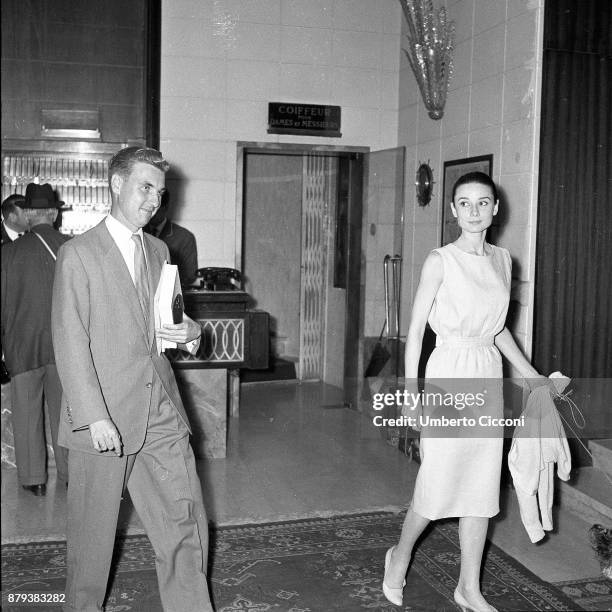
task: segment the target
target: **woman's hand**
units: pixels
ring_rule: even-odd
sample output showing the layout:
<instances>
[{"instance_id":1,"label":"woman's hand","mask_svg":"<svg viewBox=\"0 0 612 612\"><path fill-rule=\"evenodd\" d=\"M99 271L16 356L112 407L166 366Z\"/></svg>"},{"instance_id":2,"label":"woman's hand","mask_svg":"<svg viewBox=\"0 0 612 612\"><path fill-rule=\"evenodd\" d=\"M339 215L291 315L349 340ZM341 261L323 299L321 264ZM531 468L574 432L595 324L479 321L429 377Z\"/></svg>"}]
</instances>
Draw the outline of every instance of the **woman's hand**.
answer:
<instances>
[{"instance_id":1,"label":"woman's hand","mask_svg":"<svg viewBox=\"0 0 612 612\"><path fill-rule=\"evenodd\" d=\"M543 375L538 374L537 376L532 376L526 379L528 385L531 391L532 391L541 386L549 386L554 388L552 381L547 377Z\"/></svg>"}]
</instances>

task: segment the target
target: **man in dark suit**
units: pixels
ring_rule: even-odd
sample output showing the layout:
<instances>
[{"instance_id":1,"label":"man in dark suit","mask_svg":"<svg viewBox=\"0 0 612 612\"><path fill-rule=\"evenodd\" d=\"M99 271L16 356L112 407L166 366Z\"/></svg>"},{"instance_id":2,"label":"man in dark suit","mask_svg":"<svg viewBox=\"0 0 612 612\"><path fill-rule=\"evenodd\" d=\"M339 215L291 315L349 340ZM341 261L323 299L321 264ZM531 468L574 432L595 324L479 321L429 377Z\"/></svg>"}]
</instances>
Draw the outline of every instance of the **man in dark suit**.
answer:
<instances>
[{"instance_id":1,"label":"man in dark suit","mask_svg":"<svg viewBox=\"0 0 612 612\"><path fill-rule=\"evenodd\" d=\"M170 200L170 195L167 189L162 198L161 205L149 223L144 229L148 232L164 241L170 250L171 263L177 265L181 282L185 286L189 286L195 282L198 262L196 240L193 233L172 221L169 216Z\"/></svg>"},{"instance_id":2,"label":"man in dark suit","mask_svg":"<svg viewBox=\"0 0 612 612\"><path fill-rule=\"evenodd\" d=\"M27 223L22 208L25 199L23 195L19 194L12 194L3 201L1 207L1 222L0 226L1 238L0 245L9 244L21 236L27 231ZM4 358L4 352L2 349L2 361L0 367L0 382L6 385L10 380L10 375L6 366Z\"/></svg>"},{"instance_id":3,"label":"man in dark suit","mask_svg":"<svg viewBox=\"0 0 612 612\"><path fill-rule=\"evenodd\" d=\"M11 376L11 404L15 451L18 479L23 488L39 496L45 494L47 477L44 417L44 400L47 404L58 478L67 481L67 465L66 450L57 444L60 411L61 387L55 363L51 338L51 302L56 253L67 238L53 228L58 212L55 194L49 184L39 185L31 183L27 186L25 199L20 206L26 222L32 230L17 240L2 246L1 282L2 300L2 344L7 368Z\"/></svg>"},{"instance_id":4,"label":"man in dark suit","mask_svg":"<svg viewBox=\"0 0 612 612\"><path fill-rule=\"evenodd\" d=\"M2 203L1 208L2 221L1 226L1 244L10 243L27 231L27 222L23 210L23 205L25 201L25 197L20 194L12 194L5 199Z\"/></svg>"},{"instance_id":5,"label":"man in dark suit","mask_svg":"<svg viewBox=\"0 0 612 612\"><path fill-rule=\"evenodd\" d=\"M122 492L126 486L154 548L161 600L165 610L180 612L212 611L206 578L208 527L193 453L189 444L189 425L169 360L157 351L156 338L177 342L179 347L194 353L199 345L201 327L185 315L182 323L155 327L153 300L163 263L170 258L165 243L141 231L159 206L168 165L157 150L131 147L119 151L109 162L109 184L112 202L111 213L99 225L65 244L59 254L54 284L52 325L55 354L63 390L60 443L70 449L67 530L67 563L66 610L83 612L102 609L107 583Z\"/></svg>"}]
</instances>

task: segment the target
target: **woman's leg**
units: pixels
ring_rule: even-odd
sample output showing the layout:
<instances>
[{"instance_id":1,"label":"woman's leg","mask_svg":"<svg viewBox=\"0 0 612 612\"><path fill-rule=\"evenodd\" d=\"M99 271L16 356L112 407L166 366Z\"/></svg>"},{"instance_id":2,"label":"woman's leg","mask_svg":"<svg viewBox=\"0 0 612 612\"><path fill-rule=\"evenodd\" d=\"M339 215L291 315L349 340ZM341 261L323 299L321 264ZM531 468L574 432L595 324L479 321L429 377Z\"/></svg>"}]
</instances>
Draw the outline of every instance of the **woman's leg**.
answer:
<instances>
[{"instance_id":1,"label":"woman's leg","mask_svg":"<svg viewBox=\"0 0 612 612\"><path fill-rule=\"evenodd\" d=\"M401 588L410 562L414 545L416 541L430 521L426 518L414 512L411 505L408 509L406 515L402 528L400 539L393 551L389 568L385 576L385 581L388 586L394 588Z\"/></svg>"},{"instance_id":2,"label":"woman's leg","mask_svg":"<svg viewBox=\"0 0 612 612\"><path fill-rule=\"evenodd\" d=\"M460 517L459 524L459 534L461 553L461 569L455 599L462 599L472 610L492 612L496 609L489 605L480 592L480 571L484 545L488 527L488 517Z\"/></svg>"}]
</instances>

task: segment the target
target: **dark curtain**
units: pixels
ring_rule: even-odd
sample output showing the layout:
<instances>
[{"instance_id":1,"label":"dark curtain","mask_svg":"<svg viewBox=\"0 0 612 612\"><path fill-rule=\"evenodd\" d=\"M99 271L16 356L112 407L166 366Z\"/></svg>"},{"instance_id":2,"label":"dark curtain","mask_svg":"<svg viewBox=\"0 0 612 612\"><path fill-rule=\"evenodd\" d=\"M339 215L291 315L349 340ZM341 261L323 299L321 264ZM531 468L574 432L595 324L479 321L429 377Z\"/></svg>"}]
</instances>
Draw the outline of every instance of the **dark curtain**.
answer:
<instances>
[{"instance_id":1,"label":"dark curtain","mask_svg":"<svg viewBox=\"0 0 612 612\"><path fill-rule=\"evenodd\" d=\"M534 336L534 364L543 374L559 370L573 377L592 378L612 377L612 81L611 77L612 3L607 0L553 0L545 4L545 20L540 153L540 176L537 235Z\"/></svg>"}]
</instances>

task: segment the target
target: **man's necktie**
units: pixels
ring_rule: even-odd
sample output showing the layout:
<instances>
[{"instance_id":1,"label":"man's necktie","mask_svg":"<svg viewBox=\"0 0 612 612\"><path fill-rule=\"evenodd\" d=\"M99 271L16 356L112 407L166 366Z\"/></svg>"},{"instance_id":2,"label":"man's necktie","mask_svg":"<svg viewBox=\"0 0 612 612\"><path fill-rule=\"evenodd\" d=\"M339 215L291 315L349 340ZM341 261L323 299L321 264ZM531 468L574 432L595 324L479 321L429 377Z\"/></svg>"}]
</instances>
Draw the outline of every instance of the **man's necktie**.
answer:
<instances>
[{"instance_id":1,"label":"man's necktie","mask_svg":"<svg viewBox=\"0 0 612 612\"><path fill-rule=\"evenodd\" d=\"M143 247L142 240L139 234L135 233L131 235L135 245L134 258L134 281L136 289L141 305L142 310L146 320L148 320L149 310L149 297L148 278L146 262Z\"/></svg>"}]
</instances>

